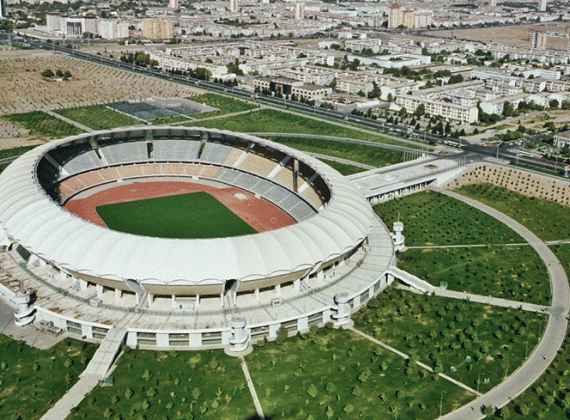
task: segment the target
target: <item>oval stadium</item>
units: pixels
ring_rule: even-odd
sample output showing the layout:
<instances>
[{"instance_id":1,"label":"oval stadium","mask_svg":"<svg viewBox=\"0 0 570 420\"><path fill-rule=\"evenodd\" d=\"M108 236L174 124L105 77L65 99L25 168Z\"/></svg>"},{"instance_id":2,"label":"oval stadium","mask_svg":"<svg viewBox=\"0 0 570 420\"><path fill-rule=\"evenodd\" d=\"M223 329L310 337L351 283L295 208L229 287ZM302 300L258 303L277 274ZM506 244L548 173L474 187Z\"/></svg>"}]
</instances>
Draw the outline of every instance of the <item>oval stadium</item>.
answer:
<instances>
[{"instance_id":1,"label":"oval stadium","mask_svg":"<svg viewBox=\"0 0 570 420\"><path fill-rule=\"evenodd\" d=\"M333 168L304 153L254 136L203 128L152 127L95 132L59 140L37 147L12 163L0 177L0 244L6 251L3 262L20 271L20 283L13 286L15 304L20 304L16 317L20 325L34 321L89 338L103 339L112 327L125 326L128 343L146 346L231 347L240 350L252 340L273 336L281 326L292 332L333 321L339 324L392 280L385 270L393 263L394 245L387 227L378 219L361 193Z\"/></svg>"}]
</instances>

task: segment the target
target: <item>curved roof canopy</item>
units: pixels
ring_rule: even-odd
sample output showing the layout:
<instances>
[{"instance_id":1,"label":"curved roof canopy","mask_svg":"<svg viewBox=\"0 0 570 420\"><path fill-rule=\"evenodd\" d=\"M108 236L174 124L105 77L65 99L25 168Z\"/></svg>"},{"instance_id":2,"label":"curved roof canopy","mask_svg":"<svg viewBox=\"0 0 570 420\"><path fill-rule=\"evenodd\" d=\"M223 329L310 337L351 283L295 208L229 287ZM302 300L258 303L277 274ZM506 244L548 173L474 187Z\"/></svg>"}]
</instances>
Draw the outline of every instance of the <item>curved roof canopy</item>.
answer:
<instances>
[{"instance_id":1,"label":"curved roof canopy","mask_svg":"<svg viewBox=\"0 0 570 420\"><path fill-rule=\"evenodd\" d=\"M50 198L38 181L35 171L39 160L50 150L65 143L73 142L93 136L119 132L128 136L127 129L81 135L52 142L29 151L11 164L0 176L0 227L7 238L20 244L30 252L61 268L93 276L117 280L135 279L139 281L157 284L192 284L217 283L229 279L252 280L289 273L310 268L341 255L352 249L366 237L372 225L373 211L362 195L337 171L302 152L252 136L204 128L183 129L188 136L206 132L239 138L271 147L294 157L315 169L328 184L332 194L329 202L317 214L291 226L252 235L214 239L169 239L139 236L110 230L93 224L71 213Z\"/></svg>"}]
</instances>

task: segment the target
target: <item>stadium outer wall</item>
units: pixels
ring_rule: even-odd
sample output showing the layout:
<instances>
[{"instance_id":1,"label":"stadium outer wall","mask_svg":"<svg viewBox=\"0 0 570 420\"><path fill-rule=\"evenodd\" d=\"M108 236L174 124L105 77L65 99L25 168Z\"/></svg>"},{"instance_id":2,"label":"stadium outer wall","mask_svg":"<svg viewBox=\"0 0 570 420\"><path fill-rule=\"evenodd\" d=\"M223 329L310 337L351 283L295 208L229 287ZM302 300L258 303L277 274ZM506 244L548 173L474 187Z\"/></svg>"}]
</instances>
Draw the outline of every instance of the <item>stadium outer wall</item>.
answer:
<instances>
[{"instance_id":1,"label":"stadium outer wall","mask_svg":"<svg viewBox=\"0 0 570 420\"><path fill-rule=\"evenodd\" d=\"M355 189L333 169L298 151L254 137L215 130L161 128L121 130L88 134L58 141L33 150L14 162L0 178L0 187L18 184L18 191L13 188L4 194L10 198L0 206L0 242L11 259L17 262L27 277L25 285L36 292L37 302L26 309L19 303L17 319L22 323L35 321L88 338L103 339L113 324L112 317L104 311L147 314L153 317L172 317L172 311L155 310L153 303L158 295L172 296L173 310L183 317L200 311L202 319L157 330L142 322L129 326L126 342L132 346L207 348L228 346L239 349L243 343L265 337L273 338L281 325L291 332L334 321L338 324L346 323L351 313L390 283L392 278L383 271L393 262L393 244L386 228ZM307 177L293 180L294 189L276 185L302 201L301 191L320 184L321 191L314 192L323 199L320 206L313 206L314 213L292 227L230 241L177 241L186 253L194 251L203 256L196 246L218 255L229 250L235 259L225 257L226 273L203 284L191 279L181 283L176 276L189 271L174 258L174 279L144 279L120 269L104 276L96 273L107 273L103 261L124 262L124 254L133 255L142 240L152 249L158 249L166 243L155 238L140 238L94 227L62 210L56 187L74 175L70 162L77 158L70 152L96 151L100 160L88 171L106 169L120 171L127 166L161 164L163 170L173 160L188 165L213 167L243 176L235 162L205 160L202 153L209 149L228 147L240 149L242 155L254 148L262 150L262 157L274 153L281 161L269 161L277 173L285 160L293 160L293 173L301 166ZM164 161L143 153L138 160L110 162L117 145L130 147L133 152L157 150L172 139L179 141L199 141L200 154L191 159L175 157ZM54 311L40 290L46 287L64 296L59 305L70 298L70 309L79 301L85 305L86 312L99 312L96 323L85 317L69 316L74 312L66 309ZM353 275L374 256L381 255L383 264L363 282L358 278L356 294ZM264 320L254 315L258 307L239 304L242 296L254 295L261 308L264 298L275 314ZM207 290L203 295L218 295L221 310L199 310L201 290ZM83 230L84 234L74 248L72 233L62 234L61 229L45 229L46 220L57 221L54 225ZM260 277L258 265L239 266L245 248L252 258L261 259L264 268L274 264ZM294 317L279 308L283 304L296 305L290 302L298 302L304 309L294 311ZM88 241L89 261L100 255L101 260L85 265L80 252ZM2 285L3 293L12 304L20 292ZM125 293L136 296L135 304L128 306L119 304ZM45 248L55 240L60 241L59 254ZM357 265L341 276L335 272L347 264ZM21 212L22 205L34 206L38 213ZM318 294L322 294L321 303L305 305ZM116 260L117 241L121 241L122 259ZM184 296L193 296L192 304L184 308ZM212 268L200 266L198 275L202 276ZM151 293L159 287L170 287L165 293ZM109 289L114 290L115 302L109 301ZM93 288L98 298L86 298ZM201 179L201 175L191 175L192 180ZM156 264L157 258L152 259L144 263ZM380 239L370 241L371 233ZM173 268L163 264L166 273ZM281 295L282 285L289 293ZM203 179L221 181L210 176ZM221 264L219 255L214 265ZM246 273L240 281L238 273ZM35 176L28 175L31 167ZM70 262L70 254L77 259Z\"/></svg>"}]
</instances>

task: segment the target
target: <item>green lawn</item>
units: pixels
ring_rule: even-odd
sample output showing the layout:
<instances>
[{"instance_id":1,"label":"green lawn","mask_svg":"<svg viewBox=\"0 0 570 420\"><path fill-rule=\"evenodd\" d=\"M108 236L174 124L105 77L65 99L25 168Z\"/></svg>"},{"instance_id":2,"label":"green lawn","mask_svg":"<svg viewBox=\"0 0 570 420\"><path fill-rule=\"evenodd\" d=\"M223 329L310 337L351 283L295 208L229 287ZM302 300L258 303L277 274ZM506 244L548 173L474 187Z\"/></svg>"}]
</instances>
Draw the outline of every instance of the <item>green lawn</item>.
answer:
<instances>
[{"instance_id":1,"label":"green lawn","mask_svg":"<svg viewBox=\"0 0 570 420\"><path fill-rule=\"evenodd\" d=\"M96 346L70 339L66 339L47 350L39 350L0 334L0 419L13 419L32 420L41 418L54 403L58 401L77 380L79 375L84 369L96 350Z\"/></svg>"},{"instance_id":2,"label":"green lawn","mask_svg":"<svg viewBox=\"0 0 570 420\"><path fill-rule=\"evenodd\" d=\"M390 144L395 144L408 147L414 147L414 146L381 136L361 132L357 130L342 127L326 122L316 120L309 118L269 109L265 109L257 112L240 115L235 116L231 118L224 118L202 121L198 121L186 124L186 126L198 126L208 128L216 128L239 132L251 132L298 133L331 136L367 140Z\"/></svg>"},{"instance_id":3,"label":"green lawn","mask_svg":"<svg viewBox=\"0 0 570 420\"><path fill-rule=\"evenodd\" d=\"M286 339L280 345L276 342L266 343L245 358L266 418L277 419L395 419L434 419L438 417L440 400L443 395L443 414L472 401L473 395L459 387L409 362L351 331L321 329L317 331Z\"/></svg>"},{"instance_id":4,"label":"green lawn","mask_svg":"<svg viewBox=\"0 0 570 420\"><path fill-rule=\"evenodd\" d=\"M542 260L530 246L501 246L499 247L453 248L439 249L411 249L398 254L398 267L428 281L435 286L439 286L441 282L447 282L449 290L464 291L476 294L545 305L550 305L550 282L546 268Z\"/></svg>"},{"instance_id":5,"label":"green lawn","mask_svg":"<svg viewBox=\"0 0 570 420\"><path fill-rule=\"evenodd\" d=\"M385 291L369 302L367 306L354 315L355 327L371 335L381 341L407 354L416 354L419 360L434 368L475 389L479 379L479 390L485 393L502 381L506 372L510 374L519 367L538 342L538 338L546 324L546 317L535 313L497 307L441 297L422 295L390 288ZM487 384L483 383L485 378L489 379Z\"/></svg>"},{"instance_id":6,"label":"green lawn","mask_svg":"<svg viewBox=\"0 0 570 420\"><path fill-rule=\"evenodd\" d=\"M55 111L59 114L76 122L86 126L94 130L103 130L132 125L143 124L141 121L135 119L108 108L104 105L95 105L93 106L89 106L66 109Z\"/></svg>"},{"instance_id":7,"label":"green lawn","mask_svg":"<svg viewBox=\"0 0 570 420\"><path fill-rule=\"evenodd\" d=\"M168 238L215 238L245 235L255 233L255 230L215 198L206 192L185 194L99 206L96 211L110 229L138 235Z\"/></svg>"},{"instance_id":8,"label":"green lawn","mask_svg":"<svg viewBox=\"0 0 570 420\"><path fill-rule=\"evenodd\" d=\"M318 159L320 160L328 165L332 167L342 174L346 176L365 171L365 169L351 165L337 162L332 160Z\"/></svg>"},{"instance_id":9,"label":"green lawn","mask_svg":"<svg viewBox=\"0 0 570 420\"><path fill-rule=\"evenodd\" d=\"M0 150L0 159L3 159L16 156L19 156L30 150L34 149L38 145L34 145L30 146L24 146L8 149L6 149Z\"/></svg>"},{"instance_id":10,"label":"green lawn","mask_svg":"<svg viewBox=\"0 0 570 420\"><path fill-rule=\"evenodd\" d=\"M297 137L270 137L269 140L303 151L317 153L352 160L358 162L367 164L378 167L386 166L404 161L404 152L372 146L362 145L329 140L299 138Z\"/></svg>"},{"instance_id":11,"label":"green lawn","mask_svg":"<svg viewBox=\"0 0 570 420\"><path fill-rule=\"evenodd\" d=\"M189 100L207 105L219 109L219 111L215 111L198 114L194 114L192 118L205 118L214 116L218 116L230 113L240 112L258 108L257 105L249 103L236 99L211 93L207 93L202 95L186 98Z\"/></svg>"},{"instance_id":12,"label":"green lawn","mask_svg":"<svg viewBox=\"0 0 570 420\"><path fill-rule=\"evenodd\" d=\"M83 131L76 127L40 111L35 111L27 113L7 115L3 117L13 123L17 124L25 129L29 130L30 134L42 139L61 138L82 133Z\"/></svg>"},{"instance_id":13,"label":"green lawn","mask_svg":"<svg viewBox=\"0 0 570 420\"><path fill-rule=\"evenodd\" d=\"M411 246L438 245L463 245L486 244L524 243L525 242L518 234L502 223L490 216L468 205L439 193L431 191L427 191L392 200L374 207L375 212L379 215L390 229L393 222L399 220L404 222L404 234L406 238L406 245Z\"/></svg>"},{"instance_id":14,"label":"green lawn","mask_svg":"<svg viewBox=\"0 0 570 420\"><path fill-rule=\"evenodd\" d=\"M222 351L176 352L128 350L121 356L112 375L114 382L113 387L96 387L72 412L66 419L84 419L99 420L105 418L163 420L186 419L241 420L257 418L253 401L240 365L240 359L225 355Z\"/></svg>"},{"instance_id":15,"label":"green lawn","mask_svg":"<svg viewBox=\"0 0 570 420\"><path fill-rule=\"evenodd\" d=\"M480 184L468 185L455 191L459 193L479 201L496 209L508 215L532 231L543 240L548 241L553 240L570 239L570 225L569 220L570 208L553 202L532 197L528 197L516 192L511 191L505 188L491 185L491 184L482 183Z\"/></svg>"},{"instance_id":16,"label":"green lawn","mask_svg":"<svg viewBox=\"0 0 570 420\"><path fill-rule=\"evenodd\" d=\"M500 416L506 413L509 419L567 419L570 415L570 338L568 334L560 351L552 364L542 376L526 391L513 402L509 404L492 418L507 418ZM570 244L564 244L551 247L565 268L568 276L570 277Z\"/></svg>"},{"instance_id":17,"label":"green lawn","mask_svg":"<svg viewBox=\"0 0 570 420\"><path fill-rule=\"evenodd\" d=\"M0 173L1 173L8 167L9 163L3 163L5 164L0 164Z\"/></svg>"}]
</instances>

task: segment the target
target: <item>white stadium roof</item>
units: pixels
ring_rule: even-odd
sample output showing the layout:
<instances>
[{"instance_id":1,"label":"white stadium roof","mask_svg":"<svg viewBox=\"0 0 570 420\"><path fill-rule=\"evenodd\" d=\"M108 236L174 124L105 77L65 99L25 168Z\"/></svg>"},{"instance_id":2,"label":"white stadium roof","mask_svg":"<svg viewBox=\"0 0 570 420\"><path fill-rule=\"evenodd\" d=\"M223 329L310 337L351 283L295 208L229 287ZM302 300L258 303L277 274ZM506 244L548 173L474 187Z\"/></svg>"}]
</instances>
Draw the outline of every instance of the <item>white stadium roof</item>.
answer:
<instances>
[{"instance_id":1,"label":"white stadium roof","mask_svg":"<svg viewBox=\"0 0 570 420\"><path fill-rule=\"evenodd\" d=\"M286 274L313 267L321 262L331 260L351 250L367 236L375 216L368 202L343 176L327 165L299 151L251 136L212 129L193 128L188 131L214 132L237 137L267 145L295 157L313 167L328 183L331 190L331 200L317 214L291 226L252 235L214 239L170 239L140 236L118 232L98 226L71 213L47 195L34 174L36 165L45 153L56 146L100 133L91 133L52 142L33 149L12 163L0 176L0 241L19 243L30 252L61 268L91 276L123 281L129 279L154 284L218 284L228 279L251 280Z\"/></svg>"}]
</instances>

